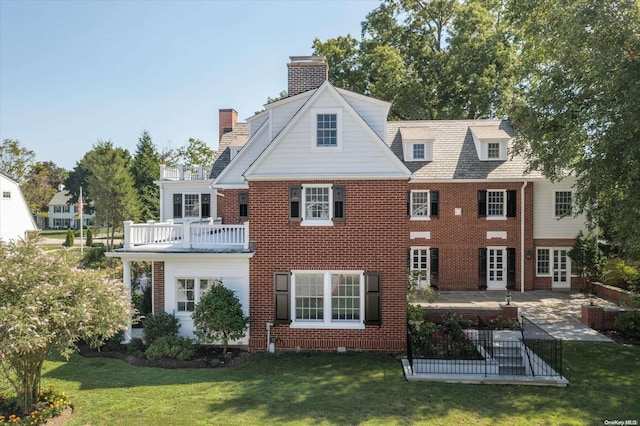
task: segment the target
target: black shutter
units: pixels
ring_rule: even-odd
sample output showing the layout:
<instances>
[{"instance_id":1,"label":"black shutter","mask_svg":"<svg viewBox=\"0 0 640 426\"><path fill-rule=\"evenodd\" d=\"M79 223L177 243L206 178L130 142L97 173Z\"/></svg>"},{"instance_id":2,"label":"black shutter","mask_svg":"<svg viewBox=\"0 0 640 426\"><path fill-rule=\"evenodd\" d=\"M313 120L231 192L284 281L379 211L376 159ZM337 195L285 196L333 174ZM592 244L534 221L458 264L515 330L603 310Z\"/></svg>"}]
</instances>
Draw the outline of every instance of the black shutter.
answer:
<instances>
[{"instance_id":1,"label":"black shutter","mask_svg":"<svg viewBox=\"0 0 640 426\"><path fill-rule=\"evenodd\" d=\"M485 190L478 190L478 217L486 217L487 215L487 191Z\"/></svg>"},{"instance_id":2,"label":"black shutter","mask_svg":"<svg viewBox=\"0 0 640 426\"><path fill-rule=\"evenodd\" d=\"M478 288L483 289L487 289L487 248L480 248L478 251L478 262L479 284Z\"/></svg>"},{"instance_id":3,"label":"black shutter","mask_svg":"<svg viewBox=\"0 0 640 426\"><path fill-rule=\"evenodd\" d=\"M178 218L182 218L182 194L174 194L173 197L173 217L174 219Z\"/></svg>"},{"instance_id":4,"label":"black shutter","mask_svg":"<svg viewBox=\"0 0 640 426\"><path fill-rule=\"evenodd\" d=\"M515 190L507 190L507 217L516 217L517 195L517 191Z\"/></svg>"},{"instance_id":5,"label":"black shutter","mask_svg":"<svg viewBox=\"0 0 640 426\"><path fill-rule=\"evenodd\" d=\"M409 248L407 250L407 267L408 271L411 271L412 263L412 250L413 249Z\"/></svg>"},{"instance_id":6,"label":"black shutter","mask_svg":"<svg viewBox=\"0 0 640 426\"><path fill-rule=\"evenodd\" d=\"M274 299L275 307L274 324L288 324L291 322L290 315L290 272L276 272L274 275Z\"/></svg>"},{"instance_id":7,"label":"black shutter","mask_svg":"<svg viewBox=\"0 0 640 426\"><path fill-rule=\"evenodd\" d=\"M439 280L439 248L430 248L430 255L431 256L430 263L430 272L431 278L430 283L431 287L437 288Z\"/></svg>"},{"instance_id":8,"label":"black shutter","mask_svg":"<svg viewBox=\"0 0 640 426\"><path fill-rule=\"evenodd\" d=\"M515 289L516 281L516 248L507 248L507 289Z\"/></svg>"},{"instance_id":9,"label":"black shutter","mask_svg":"<svg viewBox=\"0 0 640 426\"><path fill-rule=\"evenodd\" d=\"M411 216L411 191L407 191L407 216Z\"/></svg>"},{"instance_id":10,"label":"black shutter","mask_svg":"<svg viewBox=\"0 0 640 426\"><path fill-rule=\"evenodd\" d=\"M289 189L289 220L301 221L301 205L302 187L298 186L291 186Z\"/></svg>"},{"instance_id":11,"label":"black shutter","mask_svg":"<svg viewBox=\"0 0 640 426\"><path fill-rule=\"evenodd\" d=\"M341 186L335 185L337 186L333 186L333 204L334 202L333 219L335 221L345 221L345 186Z\"/></svg>"},{"instance_id":12,"label":"black shutter","mask_svg":"<svg viewBox=\"0 0 640 426\"><path fill-rule=\"evenodd\" d=\"M211 217L210 201L211 195L209 194L204 193L202 194L201 195L201 217L203 218L207 218Z\"/></svg>"},{"instance_id":13,"label":"black shutter","mask_svg":"<svg viewBox=\"0 0 640 426\"><path fill-rule=\"evenodd\" d=\"M248 218L248 196L249 196L248 192L239 192L238 195L239 217L240 220L247 220Z\"/></svg>"},{"instance_id":14,"label":"black shutter","mask_svg":"<svg viewBox=\"0 0 640 426\"><path fill-rule=\"evenodd\" d=\"M439 191L430 191L430 198L431 196L430 203L430 217L438 217L439 215Z\"/></svg>"},{"instance_id":15,"label":"black shutter","mask_svg":"<svg viewBox=\"0 0 640 426\"><path fill-rule=\"evenodd\" d=\"M365 325L381 325L381 274L377 272L367 272L365 275Z\"/></svg>"}]
</instances>

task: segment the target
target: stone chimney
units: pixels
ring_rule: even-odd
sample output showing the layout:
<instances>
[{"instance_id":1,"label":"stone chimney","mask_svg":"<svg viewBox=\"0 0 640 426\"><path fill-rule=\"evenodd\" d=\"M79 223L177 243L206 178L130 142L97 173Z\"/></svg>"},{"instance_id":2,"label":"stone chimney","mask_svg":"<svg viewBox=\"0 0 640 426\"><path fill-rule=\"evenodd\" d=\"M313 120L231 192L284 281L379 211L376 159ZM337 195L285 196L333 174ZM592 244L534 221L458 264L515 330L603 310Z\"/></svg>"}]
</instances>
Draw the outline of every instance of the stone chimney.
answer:
<instances>
[{"instance_id":1,"label":"stone chimney","mask_svg":"<svg viewBox=\"0 0 640 426\"><path fill-rule=\"evenodd\" d=\"M288 97L293 96L307 91L316 89L322 85L328 78L328 65L325 60L325 56L290 56L291 62L287 64L288 70Z\"/></svg>"},{"instance_id":2,"label":"stone chimney","mask_svg":"<svg viewBox=\"0 0 640 426\"><path fill-rule=\"evenodd\" d=\"M238 120L238 113L233 109L219 109L219 141L225 133L232 132Z\"/></svg>"}]
</instances>

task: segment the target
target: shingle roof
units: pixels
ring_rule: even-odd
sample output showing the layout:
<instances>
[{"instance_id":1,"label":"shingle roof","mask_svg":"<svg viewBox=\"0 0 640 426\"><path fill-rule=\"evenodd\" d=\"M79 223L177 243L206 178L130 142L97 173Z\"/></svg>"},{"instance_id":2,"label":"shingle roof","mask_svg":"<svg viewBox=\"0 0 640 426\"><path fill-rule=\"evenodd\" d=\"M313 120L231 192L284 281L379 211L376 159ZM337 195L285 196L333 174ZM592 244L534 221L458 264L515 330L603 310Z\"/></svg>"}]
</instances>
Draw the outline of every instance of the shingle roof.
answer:
<instances>
[{"instance_id":1,"label":"shingle roof","mask_svg":"<svg viewBox=\"0 0 640 426\"><path fill-rule=\"evenodd\" d=\"M233 131L223 135L219 143L219 147L216 155L216 159L213 165L210 177L211 179L215 179L230 162L231 158L230 148L240 148L245 145L249 137L249 127L247 123L238 123L234 127Z\"/></svg>"},{"instance_id":2,"label":"shingle roof","mask_svg":"<svg viewBox=\"0 0 640 426\"><path fill-rule=\"evenodd\" d=\"M70 196L66 190L64 190L56 193L52 198L48 204L49 205L64 205L69 204L71 196Z\"/></svg>"},{"instance_id":3,"label":"shingle roof","mask_svg":"<svg viewBox=\"0 0 640 426\"><path fill-rule=\"evenodd\" d=\"M498 126L468 126L478 139L510 139L512 136L503 129Z\"/></svg>"},{"instance_id":4,"label":"shingle roof","mask_svg":"<svg viewBox=\"0 0 640 426\"><path fill-rule=\"evenodd\" d=\"M431 132L428 127L399 127L400 137L401 135L401 140L405 141L414 140L432 140L433 136Z\"/></svg>"},{"instance_id":5,"label":"shingle roof","mask_svg":"<svg viewBox=\"0 0 640 426\"><path fill-rule=\"evenodd\" d=\"M478 156L469 126L474 127L474 132L490 135L507 135L513 138L514 130L508 120L429 120L427 121L414 121L388 122L387 131L387 144L398 158L403 159L402 135L407 134L415 135L421 132L429 132L433 140L433 161L423 162L404 162L413 174L413 179L437 180L464 179L537 179L543 176L538 172L532 172L526 175L527 161L521 156L511 158L507 161L480 161Z\"/></svg>"}]
</instances>

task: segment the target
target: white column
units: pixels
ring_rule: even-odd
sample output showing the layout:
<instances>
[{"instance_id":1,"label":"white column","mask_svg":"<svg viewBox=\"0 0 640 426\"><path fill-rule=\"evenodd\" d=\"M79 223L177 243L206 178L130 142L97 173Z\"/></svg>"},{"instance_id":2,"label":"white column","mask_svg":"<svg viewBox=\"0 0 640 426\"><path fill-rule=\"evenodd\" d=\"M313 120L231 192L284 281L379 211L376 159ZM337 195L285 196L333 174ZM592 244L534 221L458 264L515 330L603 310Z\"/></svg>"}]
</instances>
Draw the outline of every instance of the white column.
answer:
<instances>
[{"instance_id":1,"label":"white column","mask_svg":"<svg viewBox=\"0 0 640 426\"><path fill-rule=\"evenodd\" d=\"M133 221L125 221L123 222L124 226L124 243L123 247L126 251L127 250L131 248L131 239L132 241L131 234L131 226L133 223Z\"/></svg>"},{"instance_id":2,"label":"white column","mask_svg":"<svg viewBox=\"0 0 640 426\"><path fill-rule=\"evenodd\" d=\"M189 248L191 247L190 238L190 222L186 220L183 224L183 247L185 248Z\"/></svg>"},{"instance_id":3,"label":"white column","mask_svg":"<svg viewBox=\"0 0 640 426\"><path fill-rule=\"evenodd\" d=\"M123 260L123 281L127 291L129 303L131 304L132 300L131 287L131 261L127 260ZM132 325L131 318L129 318L128 325L127 329L126 329L124 338L123 343L128 343L131 341L132 333Z\"/></svg>"}]
</instances>

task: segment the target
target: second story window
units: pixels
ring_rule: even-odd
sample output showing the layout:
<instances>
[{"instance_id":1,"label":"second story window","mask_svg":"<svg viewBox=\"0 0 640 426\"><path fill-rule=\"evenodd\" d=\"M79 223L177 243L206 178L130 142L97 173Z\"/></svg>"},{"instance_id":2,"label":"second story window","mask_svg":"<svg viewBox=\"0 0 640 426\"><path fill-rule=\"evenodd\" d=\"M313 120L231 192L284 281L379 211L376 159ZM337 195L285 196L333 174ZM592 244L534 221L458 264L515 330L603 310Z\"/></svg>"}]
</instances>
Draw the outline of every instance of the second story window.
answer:
<instances>
[{"instance_id":1,"label":"second story window","mask_svg":"<svg viewBox=\"0 0 640 426\"><path fill-rule=\"evenodd\" d=\"M478 190L478 216L487 218L488 219L505 219L509 217L516 217L517 203L517 194L516 190Z\"/></svg>"},{"instance_id":2,"label":"second story window","mask_svg":"<svg viewBox=\"0 0 640 426\"><path fill-rule=\"evenodd\" d=\"M425 158L425 144L421 143L415 143L417 144L413 144L413 159L416 160L424 160Z\"/></svg>"},{"instance_id":3,"label":"second story window","mask_svg":"<svg viewBox=\"0 0 640 426\"><path fill-rule=\"evenodd\" d=\"M322 147L326 146L333 147L337 147L338 143L337 126L337 114L317 114L317 146Z\"/></svg>"},{"instance_id":4,"label":"second story window","mask_svg":"<svg viewBox=\"0 0 640 426\"><path fill-rule=\"evenodd\" d=\"M408 212L412 220L427 220L432 217L437 217L439 212L439 191L419 190L413 190L409 192L408 208Z\"/></svg>"},{"instance_id":5,"label":"second story window","mask_svg":"<svg viewBox=\"0 0 640 426\"><path fill-rule=\"evenodd\" d=\"M184 194L184 216L188 218L200 218L200 199L199 194Z\"/></svg>"},{"instance_id":6,"label":"second story window","mask_svg":"<svg viewBox=\"0 0 640 426\"><path fill-rule=\"evenodd\" d=\"M504 217L504 203L505 195L504 191L487 191L487 217Z\"/></svg>"},{"instance_id":7,"label":"second story window","mask_svg":"<svg viewBox=\"0 0 640 426\"><path fill-rule=\"evenodd\" d=\"M322 187L308 186L310 187L304 187L304 204L305 220L317 221L322 220L326 221L330 220L330 189L328 186Z\"/></svg>"},{"instance_id":8,"label":"second story window","mask_svg":"<svg viewBox=\"0 0 640 426\"><path fill-rule=\"evenodd\" d=\"M289 188L289 219L293 221L302 221L302 225L309 226L331 226L336 221L346 221L346 202L345 187L341 185L326 185L315 185L293 186Z\"/></svg>"},{"instance_id":9,"label":"second story window","mask_svg":"<svg viewBox=\"0 0 640 426\"><path fill-rule=\"evenodd\" d=\"M7 191L3 191L2 195L4 199L10 199L11 197L11 192Z\"/></svg>"},{"instance_id":10,"label":"second story window","mask_svg":"<svg viewBox=\"0 0 640 426\"><path fill-rule=\"evenodd\" d=\"M559 218L566 216L571 215L572 207L572 191L555 191L555 200L554 207L555 217Z\"/></svg>"}]
</instances>

